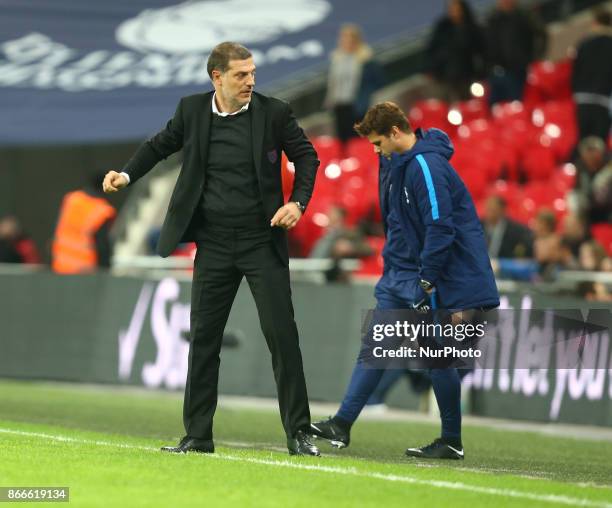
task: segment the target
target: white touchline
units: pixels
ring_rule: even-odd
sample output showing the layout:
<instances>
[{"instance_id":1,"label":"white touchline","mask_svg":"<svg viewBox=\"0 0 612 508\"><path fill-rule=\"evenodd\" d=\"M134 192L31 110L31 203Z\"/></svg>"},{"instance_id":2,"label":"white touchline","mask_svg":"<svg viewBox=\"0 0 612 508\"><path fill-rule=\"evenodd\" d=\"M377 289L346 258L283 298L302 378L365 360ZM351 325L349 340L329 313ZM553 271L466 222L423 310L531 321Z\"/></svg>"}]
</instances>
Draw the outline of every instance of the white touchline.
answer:
<instances>
[{"instance_id":1,"label":"white touchline","mask_svg":"<svg viewBox=\"0 0 612 508\"><path fill-rule=\"evenodd\" d=\"M434 487L443 489L458 490L489 495L515 498L593 508L612 508L612 503L605 502L554 494L539 494L510 489L486 487L457 482L439 480L421 479L408 476L361 471L354 467L347 467L327 466L295 463L288 460L277 460L242 457L226 454L201 454L207 459L227 460L279 467L345 475ZM10 434L76 444L114 447L126 449L134 449L153 452L159 452L159 448L147 446L127 444L105 441L73 438L73 437L34 432L16 430L7 428L0 428L0 433Z\"/></svg>"}]
</instances>

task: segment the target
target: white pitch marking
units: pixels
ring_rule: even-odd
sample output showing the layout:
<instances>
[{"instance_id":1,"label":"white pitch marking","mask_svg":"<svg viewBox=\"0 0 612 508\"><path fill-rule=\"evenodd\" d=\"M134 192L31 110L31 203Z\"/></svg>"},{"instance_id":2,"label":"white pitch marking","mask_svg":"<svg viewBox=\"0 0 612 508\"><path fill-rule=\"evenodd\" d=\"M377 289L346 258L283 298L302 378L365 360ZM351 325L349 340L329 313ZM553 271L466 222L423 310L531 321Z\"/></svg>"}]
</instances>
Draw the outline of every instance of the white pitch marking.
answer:
<instances>
[{"instance_id":1,"label":"white pitch marking","mask_svg":"<svg viewBox=\"0 0 612 508\"><path fill-rule=\"evenodd\" d=\"M349 468L295 463L288 460L276 460L241 457L233 455L215 453L217 454L201 454L208 458L251 463L255 464L337 474L375 479L393 482L400 482L443 489L456 490L496 496L507 497L593 508L612 508L612 504L605 502L553 494L539 494L510 489L494 488L449 481L421 479L407 476L361 471L354 467ZM158 452L160 448L96 440L80 439L72 437L4 428L0 428L0 433L10 434L76 444L115 447L125 449L136 449L145 451Z\"/></svg>"}]
</instances>

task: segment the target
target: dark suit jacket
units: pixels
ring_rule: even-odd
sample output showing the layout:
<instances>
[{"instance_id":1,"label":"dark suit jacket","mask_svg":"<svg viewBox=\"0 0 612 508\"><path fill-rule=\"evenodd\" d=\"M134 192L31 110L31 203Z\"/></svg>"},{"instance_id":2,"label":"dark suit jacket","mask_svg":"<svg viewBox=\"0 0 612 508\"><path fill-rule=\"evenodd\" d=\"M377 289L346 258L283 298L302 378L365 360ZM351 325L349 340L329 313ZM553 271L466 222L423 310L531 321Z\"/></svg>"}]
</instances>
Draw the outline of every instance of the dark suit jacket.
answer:
<instances>
[{"instance_id":1,"label":"dark suit jacket","mask_svg":"<svg viewBox=\"0 0 612 508\"><path fill-rule=\"evenodd\" d=\"M527 227L506 217L504 232L499 245L497 252L490 252L490 256L496 258L531 258L533 255L533 234ZM488 247L490 245L491 239L486 227L486 223L482 223Z\"/></svg>"},{"instance_id":2,"label":"dark suit jacket","mask_svg":"<svg viewBox=\"0 0 612 508\"><path fill-rule=\"evenodd\" d=\"M169 206L156 251L164 258L174 251L179 242L194 241L199 219L198 204L204 188L212 110L212 92L183 97L180 101L173 118L167 123L166 127L143 144L122 170L130 176L131 184L151 170L159 161L183 148L183 164ZM300 127L288 104L280 100L254 93L249 106L252 122L252 134L253 156L266 217L270 219L284 203L281 178L281 151L285 152L288 158L295 166L295 179L290 201L298 201L306 207L312 195L316 173L319 163L316 152ZM288 255L286 230L275 226L272 230L273 241L283 262L288 265Z\"/></svg>"}]
</instances>

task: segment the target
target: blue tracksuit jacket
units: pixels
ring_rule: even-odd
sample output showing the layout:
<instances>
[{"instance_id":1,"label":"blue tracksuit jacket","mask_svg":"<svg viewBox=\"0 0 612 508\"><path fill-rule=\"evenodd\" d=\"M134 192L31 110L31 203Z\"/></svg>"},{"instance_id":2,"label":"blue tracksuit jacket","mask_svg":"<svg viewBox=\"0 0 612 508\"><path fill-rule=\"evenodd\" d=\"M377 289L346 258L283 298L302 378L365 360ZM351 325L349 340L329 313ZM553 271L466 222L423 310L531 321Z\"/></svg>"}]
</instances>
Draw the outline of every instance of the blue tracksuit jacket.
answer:
<instances>
[{"instance_id":1,"label":"blue tracksuit jacket","mask_svg":"<svg viewBox=\"0 0 612 508\"><path fill-rule=\"evenodd\" d=\"M439 307L451 310L457 310L482 307L495 307L499 305L499 297L485 242L484 234L471 197L464 183L448 161L453 153L452 143L442 130L430 129L424 132L419 129L416 133L418 140L412 149L392 158L388 207L396 212L403 229L405 243L410 251L407 256L418 259L420 278L432 282L436 287Z\"/></svg>"}]
</instances>

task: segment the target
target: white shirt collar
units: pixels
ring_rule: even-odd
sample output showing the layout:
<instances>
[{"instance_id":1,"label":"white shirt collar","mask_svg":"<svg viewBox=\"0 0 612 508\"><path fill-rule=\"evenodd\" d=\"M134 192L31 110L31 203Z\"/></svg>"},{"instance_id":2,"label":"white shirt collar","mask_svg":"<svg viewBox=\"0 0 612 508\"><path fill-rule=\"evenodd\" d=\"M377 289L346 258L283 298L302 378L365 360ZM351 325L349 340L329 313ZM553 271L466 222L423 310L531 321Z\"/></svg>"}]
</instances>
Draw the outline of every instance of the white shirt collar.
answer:
<instances>
[{"instance_id":1,"label":"white shirt collar","mask_svg":"<svg viewBox=\"0 0 612 508\"><path fill-rule=\"evenodd\" d=\"M246 104L240 109L232 113L222 112L219 111L217 106L216 103L216 91L213 95L212 102L212 113L214 114L222 117L231 116L241 113L247 110L249 106L250 102Z\"/></svg>"}]
</instances>

